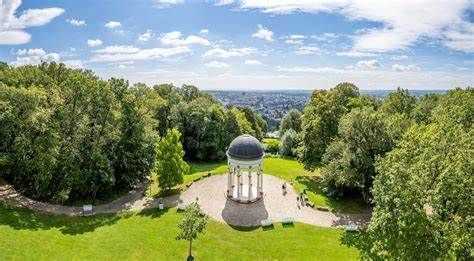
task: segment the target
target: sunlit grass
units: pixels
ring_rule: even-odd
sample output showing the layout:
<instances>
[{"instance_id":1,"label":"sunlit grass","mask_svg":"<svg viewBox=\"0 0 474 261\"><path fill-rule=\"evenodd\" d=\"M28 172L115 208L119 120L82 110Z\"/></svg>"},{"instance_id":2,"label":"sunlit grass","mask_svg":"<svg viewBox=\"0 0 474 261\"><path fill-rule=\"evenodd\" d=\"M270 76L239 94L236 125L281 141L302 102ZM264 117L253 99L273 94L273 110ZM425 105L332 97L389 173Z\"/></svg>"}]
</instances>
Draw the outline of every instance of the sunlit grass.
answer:
<instances>
[{"instance_id":1,"label":"sunlit grass","mask_svg":"<svg viewBox=\"0 0 474 261\"><path fill-rule=\"evenodd\" d=\"M187 253L187 242L175 240L177 232L177 224L182 216L173 209L159 211L155 209L127 215L103 215L95 217L79 217L51 216L36 214L28 210L8 208L0 204L0 260L185 260ZM291 227L283 227L279 223L271 230L253 229L236 229L224 224L210 220L207 230L193 245L193 254L197 260L358 260L358 251L341 244L343 232L337 229L323 228L298 223Z\"/></svg>"}]
</instances>

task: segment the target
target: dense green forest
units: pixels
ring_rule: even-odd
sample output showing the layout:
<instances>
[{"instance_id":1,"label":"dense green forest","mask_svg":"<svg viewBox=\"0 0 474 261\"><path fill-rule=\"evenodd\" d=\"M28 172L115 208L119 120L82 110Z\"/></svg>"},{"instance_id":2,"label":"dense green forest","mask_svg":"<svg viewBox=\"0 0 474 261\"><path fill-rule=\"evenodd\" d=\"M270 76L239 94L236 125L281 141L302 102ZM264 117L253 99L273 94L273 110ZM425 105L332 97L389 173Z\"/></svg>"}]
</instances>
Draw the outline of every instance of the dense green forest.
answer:
<instances>
[{"instance_id":1,"label":"dense green forest","mask_svg":"<svg viewBox=\"0 0 474 261\"><path fill-rule=\"evenodd\" d=\"M224 159L226 146L237 136L247 132L261 139L266 131L266 125L261 116L246 108L225 108L212 97L193 86L185 85L179 88L169 84L150 86L143 84L130 85L123 79L102 80L91 71L66 68L64 64L45 63L37 66L12 67L5 64L0 65L0 174L29 197L55 202L64 202L105 197L117 192L129 189L148 176L155 166L156 142L174 127L180 132L186 159L203 161Z\"/></svg>"},{"instance_id":2,"label":"dense green forest","mask_svg":"<svg viewBox=\"0 0 474 261\"><path fill-rule=\"evenodd\" d=\"M291 112L283 118L280 128L283 132L280 151L288 155L292 151L296 151L300 161L309 169L320 168L323 187L327 194L336 197L346 194L359 195L369 204L374 206L372 218L368 228L357 242L364 256L372 259L419 260L450 259L469 259L473 256L474 232L474 88L454 89L443 95L427 95L417 99L406 90L398 89L382 100L360 95L357 87L349 83L342 83L329 90L316 90L298 120L298 112ZM286 143L287 135L296 136L297 142Z\"/></svg>"}]
</instances>

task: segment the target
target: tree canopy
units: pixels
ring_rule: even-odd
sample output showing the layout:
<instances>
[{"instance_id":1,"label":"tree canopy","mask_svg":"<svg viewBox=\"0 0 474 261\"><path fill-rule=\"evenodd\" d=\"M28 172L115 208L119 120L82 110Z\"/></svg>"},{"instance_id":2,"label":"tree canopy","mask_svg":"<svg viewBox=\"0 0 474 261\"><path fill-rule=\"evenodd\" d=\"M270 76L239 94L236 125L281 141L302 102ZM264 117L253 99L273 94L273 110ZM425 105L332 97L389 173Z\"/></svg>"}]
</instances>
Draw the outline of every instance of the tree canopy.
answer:
<instances>
[{"instance_id":1,"label":"tree canopy","mask_svg":"<svg viewBox=\"0 0 474 261\"><path fill-rule=\"evenodd\" d=\"M224 158L226 148L232 139L243 133L248 133L262 139L266 131L266 124L260 115L247 108L226 108L210 95L191 85L176 87L171 84L161 84L151 87L141 83L131 85L123 79L102 80L91 71L66 68L64 64L44 63L40 65L14 67L6 65L0 67L0 157L1 175L17 188L32 198L63 203L68 202L106 198L119 191L129 189L149 176L155 165L157 140L175 128L182 134L178 142L182 144L185 158L189 160L219 160Z\"/></svg>"},{"instance_id":2,"label":"tree canopy","mask_svg":"<svg viewBox=\"0 0 474 261\"><path fill-rule=\"evenodd\" d=\"M314 168L321 160L326 148L337 133L338 129L339 120L341 116L350 111L349 105L350 99L359 96L358 88L354 85L349 83L342 83L329 90L317 90L313 92L309 102L304 109L302 124L302 143L299 149L299 158L304 164L306 168Z\"/></svg>"},{"instance_id":3,"label":"tree canopy","mask_svg":"<svg viewBox=\"0 0 474 261\"><path fill-rule=\"evenodd\" d=\"M188 174L190 168L187 163L183 160L184 152L180 140L181 135L177 129L171 129L156 145L156 158L154 171L158 176L159 186L164 189L168 190L177 185L183 183L183 175Z\"/></svg>"},{"instance_id":4,"label":"tree canopy","mask_svg":"<svg viewBox=\"0 0 474 261\"><path fill-rule=\"evenodd\" d=\"M291 109L281 120L279 132L280 132L280 136L283 136L286 131L290 129L294 129L293 130L298 133L301 132L302 128L302 118L301 120L302 115L301 112L296 109Z\"/></svg>"}]
</instances>

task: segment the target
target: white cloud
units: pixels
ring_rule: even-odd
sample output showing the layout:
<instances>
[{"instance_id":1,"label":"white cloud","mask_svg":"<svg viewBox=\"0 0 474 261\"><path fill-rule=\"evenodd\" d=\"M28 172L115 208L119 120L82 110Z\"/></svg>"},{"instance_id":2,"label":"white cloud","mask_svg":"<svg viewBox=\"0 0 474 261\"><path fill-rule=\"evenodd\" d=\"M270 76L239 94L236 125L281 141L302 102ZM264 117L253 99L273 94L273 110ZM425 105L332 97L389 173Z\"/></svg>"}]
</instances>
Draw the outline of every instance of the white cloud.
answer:
<instances>
[{"instance_id":1,"label":"white cloud","mask_svg":"<svg viewBox=\"0 0 474 261\"><path fill-rule=\"evenodd\" d=\"M209 33L209 29L205 28L206 29L201 29L200 32L200 34L208 34Z\"/></svg>"},{"instance_id":2,"label":"white cloud","mask_svg":"<svg viewBox=\"0 0 474 261\"><path fill-rule=\"evenodd\" d=\"M41 48L34 48L32 49L19 49L16 53L16 55L21 56L42 56L46 54L46 52Z\"/></svg>"},{"instance_id":3,"label":"white cloud","mask_svg":"<svg viewBox=\"0 0 474 261\"><path fill-rule=\"evenodd\" d=\"M145 30L147 31L139 35L138 40L138 41L145 42L149 41L153 36L153 33L151 29L147 29L149 30Z\"/></svg>"},{"instance_id":4,"label":"white cloud","mask_svg":"<svg viewBox=\"0 0 474 261\"><path fill-rule=\"evenodd\" d=\"M29 9L22 12L20 16L16 16L17 9L18 9L22 2L21 0L8 0L0 2L0 45L11 45L24 44L30 42L31 38L31 35L22 30L26 29L26 28L45 25L64 12L64 10L60 8Z\"/></svg>"},{"instance_id":5,"label":"white cloud","mask_svg":"<svg viewBox=\"0 0 474 261\"><path fill-rule=\"evenodd\" d=\"M471 0L456 0L452 1L440 0L426 0L412 1L394 0L390 1L370 0L363 1L337 0L295 0L273 1L249 0L239 0L239 6L244 9L260 9L264 12L278 14L285 14L295 12L307 12L312 13L325 12L329 13L337 12L351 19L379 22L382 26L363 31L354 37L353 49L359 51L384 52L408 48L420 39L429 38L443 38L445 33L448 32L446 46L453 49L472 52L471 39L468 32L461 35L455 33L449 34L450 31L458 32L467 18L465 14L467 10L472 10L474 6Z\"/></svg>"},{"instance_id":6,"label":"white cloud","mask_svg":"<svg viewBox=\"0 0 474 261\"><path fill-rule=\"evenodd\" d=\"M317 40L317 41L326 42L331 42L338 38L339 36L338 34L332 33L325 33L317 35L312 35L311 38Z\"/></svg>"},{"instance_id":7,"label":"white cloud","mask_svg":"<svg viewBox=\"0 0 474 261\"><path fill-rule=\"evenodd\" d=\"M287 39L286 38L285 43L290 44L297 45L301 45L303 44L303 40L293 39Z\"/></svg>"},{"instance_id":8,"label":"white cloud","mask_svg":"<svg viewBox=\"0 0 474 261\"><path fill-rule=\"evenodd\" d=\"M374 70L379 68L380 67L380 63L376 60L361 60L356 63L355 67L364 70Z\"/></svg>"},{"instance_id":9,"label":"white cloud","mask_svg":"<svg viewBox=\"0 0 474 261\"><path fill-rule=\"evenodd\" d=\"M83 64L82 60L76 59L72 60L66 60L62 61L64 64L71 68L80 69L84 68L84 64Z\"/></svg>"},{"instance_id":10,"label":"white cloud","mask_svg":"<svg viewBox=\"0 0 474 261\"><path fill-rule=\"evenodd\" d=\"M104 25L104 26L109 29L113 29L121 27L123 25L120 22L116 21L110 21L108 22Z\"/></svg>"},{"instance_id":11,"label":"white cloud","mask_svg":"<svg viewBox=\"0 0 474 261\"><path fill-rule=\"evenodd\" d=\"M305 39L306 37L306 36L298 34L292 34L294 35L290 35L289 38L292 39Z\"/></svg>"},{"instance_id":12,"label":"white cloud","mask_svg":"<svg viewBox=\"0 0 474 261\"><path fill-rule=\"evenodd\" d=\"M215 4L215 5L220 6L233 4L236 1L232 0L217 0Z\"/></svg>"},{"instance_id":13,"label":"white cloud","mask_svg":"<svg viewBox=\"0 0 474 261\"><path fill-rule=\"evenodd\" d=\"M101 46L103 44L102 40L98 39L88 39L87 41L87 45L90 47L94 47Z\"/></svg>"},{"instance_id":14,"label":"white cloud","mask_svg":"<svg viewBox=\"0 0 474 261\"><path fill-rule=\"evenodd\" d=\"M392 66L392 70L399 72L419 71L421 70L421 68L415 65L409 65L393 64Z\"/></svg>"},{"instance_id":15,"label":"white cloud","mask_svg":"<svg viewBox=\"0 0 474 261\"><path fill-rule=\"evenodd\" d=\"M260 61L256 60L245 60L245 65L263 65Z\"/></svg>"},{"instance_id":16,"label":"white cloud","mask_svg":"<svg viewBox=\"0 0 474 261\"><path fill-rule=\"evenodd\" d=\"M275 41L273 39L273 35L274 33L268 29L262 26L263 25L258 25L258 30L253 35L252 33L252 37L261 39L271 42Z\"/></svg>"},{"instance_id":17,"label":"white cloud","mask_svg":"<svg viewBox=\"0 0 474 261\"><path fill-rule=\"evenodd\" d=\"M300 73L317 73L338 72L342 72L343 70L335 68L329 67L313 67L299 66L289 67L285 67L277 66L277 71L281 72Z\"/></svg>"},{"instance_id":18,"label":"white cloud","mask_svg":"<svg viewBox=\"0 0 474 261\"><path fill-rule=\"evenodd\" d=\"M226 68L230 67L230 65L226 63L217 61L212 61L205 64L205 66L209 68Z\"/></svg>"},{"instance_id":19,"label":"white cloud","mask_svg":"<svg viewBox=\"0 0 474 261\"><path fill-rule=\"evenodd\" d=\"M163 35L162 36L160 40L163 45L177 46L198 45L209 46L210 42L206 39L202 37L193 35L191 35L185 38L181 37L183 36L181 32L177 31L172 31L174 32L170 32Z\"/></svg>"},{"instance_id":20,"label":"white cloud","mask_svg":"<svg viewBox=\"0 0 474 261\"><path fill-rule=\"evenodd\" d=\"M140 49L136 47L129 45L111 45L113 46L108 46L104 48L93 51L94 53L107 54L116 54L131 53L135 53L139 51L140 51Z\"/></svg>"},{"instance_id":21,"label":"white cloud","mask_svg":"<svg viewBox=\"0 0 474 261\"><path fill-rule=\"evenodd\" d=\"M78 27L85 26L87 25L85 21L83 20L76 19L72 18L73 19L67 19L66 21L72 25Z\"/></svg>"},{"instance_id":22,"label":"white cloud","mask_svg":"<svg viewBox=\"0 0 474 261\"><path fill-rule=\"evenodd\" d=\"M443 40L443 44L448 47L454 50L470 53L474 52L474 23L466 23L468 22L460 24L462 25L459 28L450 30L445 33L445 39Z\"/></svg>"},{"instance_id":23,"label":"white cloud","mask_svg":"<svg viewBox=\"0 0 474 261\"><path fill-rule=\"evenodd\" d=\"M250 48L246 47L248 48L234 48L228 49L216 48L206 51L203 55L203 57L208 58L222 58L241 57L246 56L252 54L256 52L256 48Z\"/></svg>"},{"instance_id":24,"label":"white cloud","mask_svg":"<svg viewBox=\"0 0 474 261\"><path fill-rule=\"evenodd\" d=\"M351 50L353 51L339 52L337 52L336 55L339 56L356 57L360 58L361 57L374 57L378 55L379 54L367 52L361 52L355 51Z\"/></svg>"},{"instance_id":25,"label":"white cloud","mask_svg":"<svg viewBox=\"0 0 474 261\"><path fill-rule=\"evenodd\" d=\"M16 56L16 60L11 63L15 66L20 66L29 64L34 65L39 64L42 62L59 62L61 58L59 54L57 53L48 53L42 49L40 48L36 48L32 49L21 49L16 52L17 58Z\"/></svg>"},{"instance_id":26,"label":"white cloud","mask_svg":"<svg viewBox=\"0 0 474 261\"><path fill-rule=\"evenodd\" d=\"M401 60L405 60L409 58L407 55L395 55L391 57L391 60L399 61Z\"/></svg>"},{"instance_id":27,"label":"white cloud","mask_svg":"<svg viewBox=\"0 0 474 261\"><path fill-rule=\"evenodd\" d=\"M167 8L176 5L185 3L184 2L184 0L153 0L154 6L157 8Z\"/></svg>"},{"instance_id":28,"label":"white cloud","mask_svg":"<svg viewBox=\"0 0 474 261\"><path fill-rule=\"evenodd\" d=\"M129 61L152 60L158 60L177 55L184 54L191 52L191 49L185 46L181 46L169 48L158 48L142 49L131 46L109 46L99 50L94 51L95 55L91 59L91 61L96 62L122 62Z\"/></svg>"},{"instance_id":29,"label":"white cloud","mask_svg":"<svg viewBox=\"0 0 474 261\"><path fill-rule=\"evenodd\" d=\"M320 54L321 52L320 48L313 46L300 46L295 52L296 55L305 55Z\"/></svg>"}]
</instances>

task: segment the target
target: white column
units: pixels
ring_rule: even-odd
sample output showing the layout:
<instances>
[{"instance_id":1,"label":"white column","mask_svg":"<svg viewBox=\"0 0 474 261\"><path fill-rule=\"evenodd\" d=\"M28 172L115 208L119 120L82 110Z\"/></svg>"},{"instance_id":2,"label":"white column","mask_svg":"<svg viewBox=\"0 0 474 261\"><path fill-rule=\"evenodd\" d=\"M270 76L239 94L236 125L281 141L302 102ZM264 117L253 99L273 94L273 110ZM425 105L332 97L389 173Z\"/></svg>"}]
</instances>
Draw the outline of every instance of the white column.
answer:
<instances>
[{"instance_id":1,"label":"white column","mask_svg":"<svg viewBox=\"0 0 474 261\"><path fill-rule=\"evenodd\" d=\"M227 196L229 196L231 192L231 180L232 170L230 165L229 164L228 171L228 175L227 179L228 177L227 192Z\"/></svg>"},{"instance_id":2,"label":"white column","mask_svg":"<svg viewBox=\"0 0 474 261\"><path fill-rule=\"evenodd\" d=\"M241 197L242 188L241 183L241 175L240 168L238 169L237 180L237 198L240 199Z\"/></svg>"},{"instance_id":3,"label":"white column","mask_svg":"<svg viewBox=\"0 0 474 261\"><path fill-rule=\"evenodd\" d=\"M261 175L260 170L257 170L257 197L259 197L260 189L261 191L260 186L261 186L260 175Z\"/></svg>"},{"instance_id":4,"label":"white column","mask_svg":"<svg viewBox=\"0 0 474 261\"><path fill-rule=\"evenodd\" d=\"M252 191L252 174L251 169L249 166L248 180L249 178L248 185L248 197L249 201L251 199Z\"/></svg>"}]
</instances>

